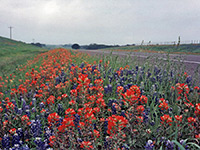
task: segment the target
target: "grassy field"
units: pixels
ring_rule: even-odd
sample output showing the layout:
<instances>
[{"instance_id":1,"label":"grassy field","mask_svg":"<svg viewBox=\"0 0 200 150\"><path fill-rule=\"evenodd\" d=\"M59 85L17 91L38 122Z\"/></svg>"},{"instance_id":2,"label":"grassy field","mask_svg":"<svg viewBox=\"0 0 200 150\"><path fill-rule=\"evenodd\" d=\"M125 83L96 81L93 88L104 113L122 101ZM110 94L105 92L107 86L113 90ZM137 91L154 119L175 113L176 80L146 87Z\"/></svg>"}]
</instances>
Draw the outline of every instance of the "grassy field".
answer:
<instances>
[{"instance_id":1,"label":"grassy field","mask_svg":"<svg viewBox=\"0 0 200 150\"><path fill-rule=\"evenodd\" d=\"M30 44L27 44L22 42L9 39L2 37L0 37L0 76L4 76L4 74L12 73L18 65L20 65L24 63L29 59L37 55L38 54L43 52L46 51L46 50L39 48Z\"/></svg>"},{"instance_id":2,"label":"grassy field","mask_svg":"<svg viewBox=\"0 0 200 150\"><path fill-rule=\"evenodd\" d=\"M176 45L155 45L141 46L143 45L135 46L127 46L116 48L109 48L104 50L110 50L127 51L142 52L159 53L157 52L162 53L174 53L191 54L198 54L199 56L200 52L200 44L183 44L178 46Z\"/></svg>"},{"instance_id":3,"label":"grassy field","mask_svg":"<svg viewBox=\"0 0 200 150\"><path fill-rule=\"evenodd\" d=\"M24 149L62 149L95 150L93 149L108 150L113 149L128 150L143 149L148 150L167 149L165 150L180 149L200 149L200 136L199 132L200 128L200 85L194 86L194 78L192 78L185 73L177 73L175 69L171 69L173 64L159 63L154 65L147 62L143 65L139 66L137 61L128 57L122 60L118 56L92 57L74 50L56 49L41 54L21 67L20 72L17 71L11 76L0 78L0 119L0 129L2 129L0 135L0 149L19 148Z\"/></svg>"},{"instance_id":4,"label":"grassy field","mask_svg":"<svg viewBox=\"0 0 200 150\"><path fill-rule=\"evenodd\" d=\"M125 149L129 150L140 149L150 150L163 149L169 150L174 149L200 149L200 136L199 132L200 128L200 86L196 80L183 71L177 72L180 67L169 60L165 62L146 60L144 64L140 65L137 59L132 59L128 56L122 59L111 54L103 57L92 57L74 50L56 49L47 51L22 42L15 41L0 37L0 119L0 149L15 149L19 148L28 150L31 149L75 149L86 150L100 149L104 150L115 149ZM17 65L21 66L15 71Z\"/></svg>"}]
</instances>

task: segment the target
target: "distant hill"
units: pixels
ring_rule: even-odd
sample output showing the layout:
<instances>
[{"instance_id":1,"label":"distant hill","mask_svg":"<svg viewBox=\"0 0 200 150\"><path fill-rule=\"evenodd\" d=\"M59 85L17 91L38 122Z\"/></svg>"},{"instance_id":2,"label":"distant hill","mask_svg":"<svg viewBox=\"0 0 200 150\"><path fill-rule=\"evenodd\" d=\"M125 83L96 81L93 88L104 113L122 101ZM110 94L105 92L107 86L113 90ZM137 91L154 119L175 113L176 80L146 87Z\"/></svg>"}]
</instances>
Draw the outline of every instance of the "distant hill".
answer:
<instances>
[{"instance_id":1,"label":"distant hill","mask_svg":"<svg viewBox=\"0 0 200 150\"><path fill-rule=\"evenodd\" d=\"M4 75L8 73L12 73L16 68L17 66L22 64L26 62L27 60L36 55L45 51L47 51L46 50L30 44L28 44L24 42L13 40L3 37L0 36L0 76Z\"/></svg>"}]
</instances>

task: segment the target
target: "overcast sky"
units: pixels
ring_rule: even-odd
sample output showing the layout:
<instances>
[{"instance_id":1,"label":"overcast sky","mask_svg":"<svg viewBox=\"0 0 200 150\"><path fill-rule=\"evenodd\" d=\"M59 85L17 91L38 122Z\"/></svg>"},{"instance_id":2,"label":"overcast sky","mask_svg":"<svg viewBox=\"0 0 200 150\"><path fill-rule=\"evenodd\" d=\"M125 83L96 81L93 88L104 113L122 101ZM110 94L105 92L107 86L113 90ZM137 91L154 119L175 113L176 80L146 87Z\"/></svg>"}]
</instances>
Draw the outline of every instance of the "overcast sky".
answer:
<instances>
[{"instance_id":1,"label":"overcast sky","mask_svg":"<svg viewBox=\"0 0 200 150\"><path fill-rule=\"evenodd\" d=\"M94 43L117 44L126 44L141 43L142 40L155 42L170 41L177 41L179 35L181 36L181 40L200 40L200 0L0 0L0 36L9 37L9 26L13 26L13 39L29 42L39 42L47 44L65 44L72 43L87 44Z\"/></svg>"}]
</instances>

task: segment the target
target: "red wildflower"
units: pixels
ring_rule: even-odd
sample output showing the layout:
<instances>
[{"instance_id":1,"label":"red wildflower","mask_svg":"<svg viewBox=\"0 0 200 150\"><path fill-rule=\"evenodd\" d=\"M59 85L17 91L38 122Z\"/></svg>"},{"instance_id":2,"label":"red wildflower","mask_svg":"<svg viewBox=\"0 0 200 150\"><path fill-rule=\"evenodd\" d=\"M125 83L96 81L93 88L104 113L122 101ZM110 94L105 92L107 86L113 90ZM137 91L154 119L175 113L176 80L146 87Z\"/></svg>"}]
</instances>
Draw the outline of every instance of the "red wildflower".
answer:
<instances>
[{"instance_id":1,"label":"red wildflower","mask_svg":"<svg viewBox=\"0 0 200 150\"><path fill-rule=\"evenodd\" d=\"M62 94L62 99L67 98L69 96L66 94Z\"/></svg>"},{"instance_id":2,"label":"red wildflower","mask_svg":"<svg viewBox=\"0 0 200 150\"><path fill-rule=\"evenodd\" d=\"M136 85L132 85L130 88L130 89L135 95L139 97L141 93L140 88Z\"/></svg>"},{"instance_id":3,"label":"red wildflower","mask_svg":"<svg viewBox=\"0 0 200 150\"><path fill-rule=\"evenodd\" d=\"M164 100L164 102L161 102L159 106L160 109L161 107L161 110L168 110L169 109L168 102L167 104Z\"/></svg>"},{"instance_id":4,"label":"red wildflower","mask_svg":"<svg viewBox=\"0 0 200 150\"><path fill-rule=\"evenodd\" d=\"M55 97L52 95L47 99L47 104L54 104Z\"/></svg>"},{"instance_id":5,"label":"red wildflower","mask_svg":"<svg viewBox=\"0 0 200 150\"><path fill-rule=\"evenodd\" d=\"M58 101L62 99L61 98L59 95L57 98Z\"/></svg>"},{"instance_id":6,"label":"red wildflower","mask_svg":"<svg viewBox=\"0 0 200 150\"><path fill-rule=\"evenodd\" d=\"M59 126L58 129L59 132L65 132L66 131L68 127L70 127L74 126L74 120L71 118L64 118L62 123L60 124L63 124Z\"/></svg>"},{"instance_id":7,"label":"red wildflower","mask_svg":"<svg viewBox=\"0 0 200 150\"><path fill-rule=\"evenodd\" d=\"M136 109L137 110L139 114L143 113L144 109L144 106L140 105L138 105Z\"/></svg>"},{"instance_id":8,"label":"red wildflower","mask_svg":"<svg viewBox=\"0 0 200 150\"><path fill-rule=\"evenodd\" d=\"M52 148L54 144L55 144L56 138L55 136L50 136L49 140L50 142L49 144Z\"/></svg>"},{"instance_id":9,"label":"red wildflower","mask_svg":"<svg viewBox=\"0 0 200 150\"><path fill-rule=\"evenodd\" d=\"M2 99L4 94L1 92L0 93L0 99Z\"/></svg>"},{"instance_id":10,"label":"red wildflower","mask_svg":"<svg viewBox=\"0 0 200 150\"><path fill-rule=\"evenodd\" d=\"M56 123L54 122L59 121L60 116L55 112L50 114L49 114L48 118L47 118L49 123Z\"/></svg>"},{"instance_id":11,"label":"red wildflower","mask_svg":"<svg viewBox=\"0 0 200 150\"><path fill-rule=\"evenodd\" d=\"M180 115L175 115L175 119L180 122L182 122L182 115L178 116Z\"/></svg>"},{"instance_id":12,"label":"red wildflower","mask_svg":"<svg viewBox=\"0 0 200 150\"><path fill-rule=\"evenodd\" d=\"M0 105L0 113L3 112L3 109Z\"/></svg>"},{"instance_id":13,"label":"red wildflower","mask_svg":"<svg viewBox=\"0 0 200 150\"><path fill-rule=\"evenodd\" d=\"M71 96L73 97L77 97L77 91L78 90L74 89L70 91Z\"/></svg>"},{"instance_id":14,"label":"red wildflower","mask_svg":"<svg viewBox=\"0 0 200 150\"><path fill-rule=\"evenodd\" d=\"M82 142L80 147L82 148L86 148L88 150L93 149L92 143L89 141L84 141Z\"/></svg>"},{"instance_id":15,"label":"red wildflower","mask_svg":"<svg viewBox=\"0 0 200 150\"><path fill-rule=\"evenodd\" d=\"M198 116L200 116L200 103L197 103L195 109L195 114Z\"/></svg>"},{"instance_id":16,"label":"red wildflower","mask_svg":"<svg viewBox=\"0 0 200 150\"><path fill-rule=\"evenodd\" d=\"M137 121L139 122L143 122L143 116L136 116Z\"/></svg>"},{"instance_id":17,"label":"red wildflower","mask_svg":"<svg viewBox=\"0 0 200 150\"><path fill-rule=\"evenodd\" d=\"M196 121L196 119L192 117L190 117L186 120L188 120L188 123L195 123Z\"/></svg>"},{"instance_id":18,"label":"red wildflower","mask_svg":"<svg viewBox=\"0 0 200 150\"><path fill-rule=\"evenodd\" d=\"M94 136L98 138L100 137L100 135L99 131L98 131L94 129L93 133L94 131Z\"/></svg>"},{"instance_id":19,"label":"red wildflower","mask_svg":"<svg viewBox=\"0 0 200 150\"><path fill-rule=\"evenodd\" d=\"M15 105L11 102L9 102L6 104L6 108L8 109L12 108L10 109L14 109Z\"/></svg>"},{"instance_id":20,"label":"red wildflower","mask_svg":"<svg viewBox=\"0 0 200 150\"><path fill-rule=\"evenodd\" d=\"M73 110L75 109L69 108L65 111L65 113L67 116L70 115L72 116L73 115L77 113Z\"/></svg>"},{"instance_id":21,"label":"red wildflower","mask_svg":"<svg viewBox=\"0 0 200 150\"><path fill-rule=\"evenodd\" d=\"M21 121L23 122L27 122L26 123L29 121L29 117L26 115L25 115L21 117Z\"/></svg>"},{"instance_id":22,"label":"red wildflower","mask_svg":"<svg viewBox=\"0 0 200 150\"><path fill-rule=\"evenodd\" d=\"M13 129L9 129L11 130L9 131L11 134L15 134L16 133L16 129L15 128L11 128Z\"/></svg>"},{"instance_id":23,"label":"red wildflower","mask_svg":"<svg viewBox=\"0 0 200 150\"><path fill-rule=\"evenodd\" d=\"M103 80L101 79L95 79L94 84L95 82L95 86L103 86Z\"/></svg>"},{"instance_id":24,"label":"red wildflower","mask_svg":"<svg viewBox=\"0 0 200 150\"><path fill-rule=\"evenodd\" d=\"M195 134L195 138L200 139L200 133L196 135Z\"/></svg>"},{"instance_id":25,"label":"red wildflower","mask_svg":"<svg viewBox=\"0 0 200 150\"><path fill-rule=\"evenodd\" d=\"M90 81L90 79L88 79L88 74L80 74L78 78L78 79L77 83L85 85L89 85Z\"/></svg>"},{"instance_id":26,"label":"red wildflower","mask_svg":"<svg viewBox=\"0 0 200 150\"><path fill-rule=\"evenodd\" d=\"M40 113L45 113L46 111L43 107L42 110L41 109Z\"/></svg>"},{"instance_id":27,"label":"red wildflower","mask_svg":"<svg viewBox=\"0 0 200 150\"><path fill-rule=\"evenodd\" d=\"M121 93L125 90L124 89L122 86L118 86L117 88L117 92L120 93Z\"/></svg>"},{"instance_id":28,"label":"red wildflower","mask_svg":"<svg viewBox=\"0 0 200 150\"><path fill-rule=\"evenodd\" d=\"M173 118L166 114L161 117L162 122L160 123L165 124L166 123L170 125L171 127L172 123L171 125L172 119Z\"/></svg>"},{"instance_id":29,"label":"red wildflower","mask_svg":"<svg viewBox=\"0 0 200 150\"><path fill-rule=\"evenodd\" d=\"M141 96L139 100L142 104L146 104L148 100L148 98L146 96L142 95Z\"/></svg>"},{"instance_id":30,"label":"red wildflower","mask_svg":"<svg viewBox=\"0 0 200 150\"><path fill-rule=\"evenodd\" d=\"M96 103L99 104L100 108L101 106L105 107L106 105L104 101L104 99L100 98L98 99L97 99Z\"/></svg>"},{"instance_id":31,"label":"red wildflower","mask_svg":"<svg viewBox=\"0 0 200 150\"><path fill-rule=\"evenodd\" d=\"M122 116L113 115L109 117L108 117L107 121L108 119L108 128L107 132L108 134L115 133L118 131L120 131L124 126L125 128L128 122L128 120Z\"/></svg>"},{"instance_id":32,"label":"red wildflower","mask_svg":"<svg viewBox=\"0 0 200 150\"><path fill-rule=\"evenodd\" d=\"M183 83L181 84L182 83L177 83L176 86L176 88L178 92L178 94L182 94L180 93L185 92L188 94L190 90L189 91L188 85Z\"/></svg>"}]
</instances>

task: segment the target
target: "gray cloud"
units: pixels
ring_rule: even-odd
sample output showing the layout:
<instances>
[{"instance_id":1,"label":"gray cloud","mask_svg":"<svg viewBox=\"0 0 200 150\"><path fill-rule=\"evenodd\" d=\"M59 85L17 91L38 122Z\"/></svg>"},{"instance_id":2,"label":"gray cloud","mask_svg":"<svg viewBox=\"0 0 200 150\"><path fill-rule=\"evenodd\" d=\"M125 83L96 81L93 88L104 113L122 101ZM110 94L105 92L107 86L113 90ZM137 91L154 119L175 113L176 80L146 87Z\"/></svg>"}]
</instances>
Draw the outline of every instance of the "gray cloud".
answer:
<instances>
[{"instance_id":1,"label":"gray cloud","mask_svg":"<svg viewBox=\"0 0 200 150\"><path fill-rule=\"evenodd\" d=\"M198 28L200 25L200 0L168 0L166 1L156 0L96 0L21 0L16 1L10 0L0 0L0 35L8 37L9 35L9 31L8 26L13 26L13 38L31 43L33 38L36 42L59 44L72 43L77 42L81 44L97 43L116 44L139 43L143 40L156 42L163 41L175 41L180 34L182 40L192 40L194 39L199 40L200 31Z\"/></svg>"}]
</instances>

